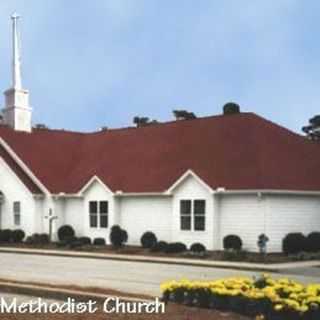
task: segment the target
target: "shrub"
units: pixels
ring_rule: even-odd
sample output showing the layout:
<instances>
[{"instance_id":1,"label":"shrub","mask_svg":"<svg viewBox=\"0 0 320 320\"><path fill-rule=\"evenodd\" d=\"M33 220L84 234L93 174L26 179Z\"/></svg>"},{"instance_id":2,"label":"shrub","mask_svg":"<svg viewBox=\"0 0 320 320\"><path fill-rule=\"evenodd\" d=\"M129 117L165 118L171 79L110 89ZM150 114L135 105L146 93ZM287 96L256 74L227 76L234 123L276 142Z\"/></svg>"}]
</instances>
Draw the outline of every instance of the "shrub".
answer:
<instances>
[{"instance_id":1,"label":"shrub","mask_svg":"<svg viewBox=\"0 0 320 320\"><path fill-rule=\"evenodd\" d=\"M79 241L83 244L81 245L91 245L91 238L84 236L82 237L81 237L77 240Z\"/></svg>"},{"instance_id":2,"label":"shrub","mask_svg":"<svg viewBox=\"0 0 320 320\"><path fill-rule=\"evenodd\" d=\"M282 244L283 252L286 254L296 254L303 251L306 251L307 241L305 236L301 233L288 233L283 240Z\"/></svg>"},{"instance_id":3,"label":"shrub","mask_svg":"<svg viewBox=\"0 0 320 320\"><path fill-rule=\"evenodd\" d=\"M238 251L242 249L242 241L240 237L236 235L228 235L224 237L223 242L223 246L225 250L234 250Z\"/></svg>"},{"instance_id":4,"label":"shrub","mask_svg":"<svg viewBox=\"0 0 320 320\"><path fill-rule=\"evenodd\" d=\"M67 237L63 240L61 241L63 241L68 245L69 245L74 242L78 240L79 239L75 236L69 236Z\"/></svg>"},{"instance_id":5,"label":"shrub","mask_svg":"<svg viewBox=\"0 0 320 320\"><path fill-rule=\"evenodd\" d=\"M17 229L18 230L13 230L11 234L11 236L12 242L17 243L21 243L22 241L25 237L25 232L23 230Z\"/></svg>"},{"instance_id":6,"label":"shrub","mask_svg":"<svg viewBox=\"0 0 320 320\"><path fill-rule=\"evenodd\" d=\"M187 249L186 245L184 243L178 242L174 242L176 243L169 243L165 251L167 253L178 253L185 252Z\"/></svg>"},{"instance_id":7,"label":"shrub","mask_svg":"<svg viewBox=\"0 0 320 320\"><path fill-rule=\"evenodd\" d=\"M26 244L35 245L44 245L49 243L49 235L44 233L42 234L41 234L36 233L31 236L28 236L25 241Z\"/></svg>"},{"instance_id":8,"label":"shrub","mask_svg":"<svg viewBox=\"0 0 320 320\"><path fill-rule=\"evenodd\" d=\"M27 236L26 240L25 238L25 243L28 244L33 244L33 237L31 236Z\"/></svg>"},{"instance_id":9,"label":"shrub","mask_svg":"<svg viewBox=\"0 0 320 320\"><path fill-rule=\"evenodd\" d=\"M126 230L122 229L121 230L121 235L123 242L123 244L127 242L128 240L128 234Z\"/></svg>"},{"instance_id":10,"label":"shrub","mask_svg":"<svg viewBox=\"0 0 320 320\"><path fill-rule=\"evenodd\" d=\"M58 237L60 241L66 240L69 237L73 237L75 236L75 232L73 228L69 225L62 225L58 230Z\"/></svg>"},{"instance_id":11,"label":"shrub","mask_svg":"<svg viewBox=\"0 0 320 320\"><path fill-rule=\"evenodd\" d=\"M106 244L106 242L104 238L95 238L93 241L93 245L98 246L105 246Z\"/></svg>"},{"instance_id":12,"label":"shrub","mask_svg":"<svg viewBox=\"0 0 320 320\"><path fill-rule=\"evenodd\" d=\"M38 238L39 244L44 244L42 245L50 243L50 239L49 234L43 233L41 234L39 234Z\"/></svg>"},{"instance_id":13,"label":"shrub","mask_svg":"<svg viewBox=\"0 0 320 320\"><path fill-rule=\"evenodd\" d=\"M69 248L73 249L75 248L82 247L84 245L83 240L82 238L78 238L74 237L72 241L70 239L69 242L66 244L70 247ZM85 239L84 241L86 241Z\"/></svg>"},{"instance_id":14,"label":"shrub","mask_svg":"<svg viewBox=\"0 0 320 320\"><path fill-rule=\"evenodd\" d=\"M120 248L123 244L127 242L128 238L128 235L126 231L120 228L120 226L116 225L115 225L111 228L110 237L110 241L114 248Z\"/></svg>"},{"instance_id":15,"label":"shrub","mask_svg":"<svg viewBox=\"0 0 320 320\"><path fill-rule=\"evenodd\" d=\"M6 229L2 230L1 229L0 236L0 242L10 242L12 238L12 230Z\"/></svg>"},{"instance_id":16,"label":"shrub","mask_svg":"<svg viewBox=\"0 0 320 320\"><path fill-rule=\"evenodd\" d=\"M307 237L306 244L306 248L308 252L320 252L320 232L311 232Z\"/></svg>"},{"instance_id":17,"label":"shrub","mask_svg":"<svg viewBox=\"0 0 320 320\"><path fill-rule=\"evenodd\" d=\"M203 244L199 243L193 243L190 247L190 251L194 253L202 253L206 252L206 248Z\"/></svg>"},{"instance_id":18,"label":"shrub","mask_svg":"<svg viewBox=\"0 0 320 320\"><path fill-rule=\"evenodd\" d=\"M143 248L149 249L156 245L157 241L157 239L154 233L149 231L146 231L142 236L140 241Z\"/></svg>"},{"instance_id":19,"label":"shrub","mask_svg":"<svg viewBox=\"0 0 320 320\"><path fill-rule=\"evenodd\" d=\"M165 252L167 248L168 244L168 243L164 241L160 241L156 243L151 249L151 251L156 252Z\"/></svg>"},{"instance_id":20,"label":"shrub","mask_svg":"<svg viewBox=\"0 0 320 320\"><path fill-rule=\"evenodd\" d=\"M247 259L247 255L248 255L247 251L241 250L227 250L223 252L223 260L230 261L244 261Z\"/></svg>"}]
</instances>

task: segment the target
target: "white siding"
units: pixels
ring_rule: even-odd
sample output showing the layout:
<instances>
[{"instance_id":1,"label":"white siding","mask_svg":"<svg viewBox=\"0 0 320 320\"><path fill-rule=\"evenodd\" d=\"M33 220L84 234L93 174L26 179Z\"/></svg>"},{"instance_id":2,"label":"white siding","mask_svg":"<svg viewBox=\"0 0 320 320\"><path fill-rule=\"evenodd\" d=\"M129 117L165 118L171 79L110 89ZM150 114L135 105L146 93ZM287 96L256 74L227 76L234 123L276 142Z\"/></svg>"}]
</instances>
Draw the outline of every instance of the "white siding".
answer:
<instances>
[{"instance_id":1,"label":"white siding","mask_svg":"<svg viewBox=\"0 0 320 320\"><path fill-rule=\"evenodd\" d=\"M243 242L243 249L251 251L257 251L257 239L260 234L265 232L264 227L264 216L265 212L264 199L260 198L256 195L226 195L222 196L220 210L221 210L220 214L221 220L220 219L221 237L221 249L223 238L227 235L234 234L240 236Z\"/></svg>"},{"instance_id":2,"label":"white siding","mask_svg":"<svg viewBox=\"0 0 320 320\"><path fill-rule=\"evenodd\" d=\"M265 233L269 237L268 248L268 252L280 252L282 249L282 240L289 232L302 232L306 235L313 231L320 231L320 197L292 195L288 196L284 195L264 195L260 198L256 195L225 195L221 197L220 216L221 244L224 237L229 234L235 234L241 237L244 249L251 251L258 251L257 244L258 237L261 233Z\"/></svg>"},{"instance_id":3,"label":"white siding","mask_svg":"<svg viewBox=\"0 0 320 320\"><path fill-rule=\"evenodd\" d=\"M65 211L64 224L71 225L74 229L76 233L77 236L85 236L85 229L89 227L89 223L87 226L86 224L88 216L88 212L83 210L85 210L86 209L84 205L84 200L81 198L67 198L65 201Z\"/></svg>"},{"instance_id":4,"label":"white siding","mask_svg":"<svg viewBox=\"0 0 320 320\"><path fill-rule=\"evenodd\" d=\"M140 245L140 239L143 233L147 231L151 231L154 232L159 240L167 241L171 241L172 210L171 197L140 197L125 197L120 200L120 204L119 206L121 211L120 220L120 224L128 233L129 238L128 243L132 245Z\"/></svg>"},{"instance_id":5,"label":"white siding","mask_svg":"<svg viewBox=\"0 0 320 320\"><path fill-rule=\"evenodd\" d=\"M20 229L24 230L27 236L34 233L36 221L35 211L35 201L31 193L4 161L1 157L0 160L0 189L4 195L4 200L1 206L0 228L3 229L7 228L10 229ZM14 226L13 207L13 201L20 201L21 205L21 226Z\"/></svg>"},{"instance_id":6,"label":"white siding","mask_svg":"<svg viewBox=\"0 0 320 320\"><path fill-rule=\"evenodd\" d=\"M195 242L199 242L206 246L207 249L213 249L214 243L214 228L213 213L214 207L213 200L213 196L206 187L197 180L191 175L183 181L174 191L173 202L173 212L172 227L173 241L177 241L185 243L188 246ZM189 199L193 200L198 199L202 199L206 201L206 226L205 231L184 231L180 230L180 200L187 200Z\"/></svg>"},{"instance_id":7,"label":"white siding","mask_svg":"<svg viewBox=\"0 0 320 320\"><path fill-rule=\"evenodd\" d=\"M313 231L320 231L320 198L313 196L299 196L271 195L267 197L267 210L266 225L267 233L270 239L269 246L269 251L282 251L282 239L287 233L294 232L302 232L306 235Z\"/></svg>"}]
</instances>

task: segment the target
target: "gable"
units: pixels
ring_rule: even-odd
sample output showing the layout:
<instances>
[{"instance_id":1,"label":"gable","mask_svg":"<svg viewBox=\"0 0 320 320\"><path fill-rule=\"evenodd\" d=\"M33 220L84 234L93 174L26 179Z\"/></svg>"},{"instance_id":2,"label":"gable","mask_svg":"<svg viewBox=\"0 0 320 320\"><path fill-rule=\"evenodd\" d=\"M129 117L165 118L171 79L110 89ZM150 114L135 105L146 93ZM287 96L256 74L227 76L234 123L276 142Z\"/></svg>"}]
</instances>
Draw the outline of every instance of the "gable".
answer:
<instances>
[{"instance_id":1,"label":"gable","mask_svg":"<svg viewBox=\"0 0 320 320\"><path fill-rule=\"evenodd\" d=\"M4 159L0 156L0 170L1 174L0 177L1 195L5 197L8 193L11 194L24 194L25 196L30 195L32 194L31 190L25 185L17 175L9 166Z\"/></svg>"},{"instance_id":2,"label":"gable","mask_svg":"<svg viewBox=\"0 0 320 320\"><path fill-rule=\"evenodd\" d=\"M206 196L212 194L212 193L206 185L194 176L190 174L184 178L171 192L175 195L181 195L184 197L189 198L193 198L196 196L204 195Z\"/></svg>"},{"instance_id":3,"label":"gable","mask_svg":"<svg viewBox=\"0 0 320 320\"><path fill-rule=\"evenodd\" d=\"M40 189L21 168L13 159L0 143L0 159L4 162L6 163L7 167L3 166L2 170L6 171L10 168L19 179L31 193L36 194L41 194L43 193Z\"/></svg>"}]
</instances>

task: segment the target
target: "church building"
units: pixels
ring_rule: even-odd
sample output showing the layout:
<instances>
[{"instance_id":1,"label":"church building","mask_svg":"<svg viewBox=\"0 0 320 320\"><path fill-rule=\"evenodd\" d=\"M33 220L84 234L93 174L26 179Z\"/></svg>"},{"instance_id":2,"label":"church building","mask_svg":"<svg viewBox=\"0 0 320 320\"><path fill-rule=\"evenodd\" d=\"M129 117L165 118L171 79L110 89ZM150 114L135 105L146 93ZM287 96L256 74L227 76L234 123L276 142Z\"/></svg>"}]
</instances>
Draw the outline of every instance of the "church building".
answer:
<instances>
[{"instance_id":1,"label":"church building","mask_svg":"<svg viewBox=\"0 0 320 320\"><path fill-rule=\"evenodd\" d=\"M13 14L13 48L12 87L4 92L5 100L0 127L0 229L23 229L28 236L34 233L48 233L49 228L48 217L55 217L53 228L55 237L58 228L63 225L71 225L79 236L102 237L109 241L110 228L117 223L128 232L128 245L140 245L140 237L146 231L153 231L159 240L171 242L182 242L188 245L198 241L211 250L222 249L223 237L233 234L241 237L244 249L256 252L258 236L263 233L269 237L268 250L276 252L281 251L282 240L287 233L320 231L320 144L255 114L246 112L226 113L202 118L184 119L138 127L100 130L96 132L86 133L36 127L32 125L32 109L29 102L29 93L22 85L17 28L18 16Z\"/></svg>"}]
</instances>

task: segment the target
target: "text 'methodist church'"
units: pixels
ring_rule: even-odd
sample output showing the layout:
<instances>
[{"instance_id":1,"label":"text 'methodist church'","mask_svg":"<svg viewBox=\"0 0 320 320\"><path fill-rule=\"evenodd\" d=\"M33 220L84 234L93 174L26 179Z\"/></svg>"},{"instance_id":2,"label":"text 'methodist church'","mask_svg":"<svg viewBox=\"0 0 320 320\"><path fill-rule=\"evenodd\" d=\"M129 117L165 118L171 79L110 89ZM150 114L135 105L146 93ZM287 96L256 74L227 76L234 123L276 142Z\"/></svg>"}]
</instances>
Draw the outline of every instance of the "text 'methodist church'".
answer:
<instances>
[{"instance_id":1,"label":"text 'methodist church'","mask_svg":"<svg viewBox=\"0 0 320 320\"><path fill-rule=\"evenodd\" d=\"M245 250L257 251L257 237L264 232L269 238L269 251L280 251L282 238L289 232L304 232L320 231L320 145L253 113L238 112L191 119L180 117L174 121L135 127L101 130L90 133L75 132L36 127L32 127L32 111L29 101L29 92L22 87L17 25L19 17L15 13L12 17L13 38L12 87L4 92L5 100L0 127L0 229L23 229L28 236L34 233L48 233L48 215L54 216L54 238L58 228L63 225L71 225L79 236L102 237L109 241L110 228L117 223L128 232L128 244L139 244L141 235L146 231L153 231L159 240L171 242L182 242L188 245L198 241L211 250L222 248L222 240L226 235L233 234L240 236Z\"/></svg>"}]
</instances>

